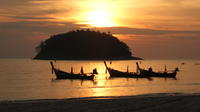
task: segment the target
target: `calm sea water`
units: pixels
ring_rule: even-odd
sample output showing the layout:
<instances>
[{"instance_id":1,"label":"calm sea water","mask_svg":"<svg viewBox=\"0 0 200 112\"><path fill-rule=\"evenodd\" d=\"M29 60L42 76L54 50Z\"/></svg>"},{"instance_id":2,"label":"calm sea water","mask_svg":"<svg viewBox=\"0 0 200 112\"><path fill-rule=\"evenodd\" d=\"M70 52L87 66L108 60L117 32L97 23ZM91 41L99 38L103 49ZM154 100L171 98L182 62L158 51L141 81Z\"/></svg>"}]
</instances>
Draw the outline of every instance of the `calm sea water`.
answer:
<instances>
[{"instance_id":1,"label":"calm sea water","mask_svg":"<svg viewBox=\"0 0 200 112\"><path fill-rule=\"evenodd\" d=\"M97 68L97 69L100 74L95 81L68 80L55 80L55 76L51 72L49 61L42 61L27 59L0 59L0 100L15 100L38 99L49 99L72 98L86 97L105 96L118 96L137 95L141 94L164 93L200 93L200 60L146 60L142 61L141 67L144 68L152 67L156 71L160 71L164 70L165 63L170 71L176 67L179 67L181 71L177 75L177 80L171 79L157 78L153 78L153 80L144 79L124 78L117 78L106 80L109 75L105 73L105 67L102 61L56 61L56 67L69 72L72 65L76 73L80 72L80 67L83 66L85 72L91 72L93 68ZM110 66L117 69L125 72L129 64L129 71L136 72L136 61L112 61L112 65L108 64ZM180 64L184 62L184 65Z\"/></svg>"}]
</instances>

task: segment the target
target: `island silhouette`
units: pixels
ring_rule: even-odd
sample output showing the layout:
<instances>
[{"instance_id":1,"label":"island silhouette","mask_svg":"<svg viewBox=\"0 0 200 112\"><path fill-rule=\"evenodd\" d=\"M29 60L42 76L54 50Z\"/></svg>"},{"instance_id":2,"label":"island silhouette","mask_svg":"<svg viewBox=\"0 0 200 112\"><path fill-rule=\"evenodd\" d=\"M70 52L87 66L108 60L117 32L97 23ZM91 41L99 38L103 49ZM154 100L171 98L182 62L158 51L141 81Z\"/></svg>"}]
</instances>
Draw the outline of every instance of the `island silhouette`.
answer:
<instances>
[{"instance_id":1,"label":"island silhouette","mask_svg":"<svg viewBox=\"0 0 200 112\"><path fill-rule=\"evenodd\" d=\"M130 48L123 42L118 39L109 32L108 33L97 31L95 31L87 29L88 30L76 30L65 33L54 35L50 37L50 38L46 40L41 42L36 48L37 52L37 55L33 58L35 59L48 60L139 60L143 58L141 58L132 56L132 53L130 52Z\"/></svg>"}]
</instances>

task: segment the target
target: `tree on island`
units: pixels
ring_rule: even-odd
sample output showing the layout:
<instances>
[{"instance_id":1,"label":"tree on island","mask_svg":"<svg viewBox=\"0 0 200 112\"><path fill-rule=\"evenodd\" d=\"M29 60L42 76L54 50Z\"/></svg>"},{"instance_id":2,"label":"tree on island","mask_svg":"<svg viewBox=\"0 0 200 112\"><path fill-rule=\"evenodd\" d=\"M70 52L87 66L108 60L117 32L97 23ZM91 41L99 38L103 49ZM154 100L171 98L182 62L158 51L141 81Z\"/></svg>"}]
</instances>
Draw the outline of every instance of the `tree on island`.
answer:
<instances>
[{"instance_id":1,"label":"tree on island","mask_svg":"<svg viewBox=\"0 0 200 112\"><path fill-rule=\"evenodd\" d=\"M37 52L38 52L34 59L58 60L103 60L124 59L140 59L142 58L133 57L128 46L123 42L118 39L111 34L97 31L92 31L88 29L89 30L79 30L71 31L66 33L54 35L52 36L48 39L44 41L42 41L40 45L36 47Z\"/></svg>"}]
</instances>

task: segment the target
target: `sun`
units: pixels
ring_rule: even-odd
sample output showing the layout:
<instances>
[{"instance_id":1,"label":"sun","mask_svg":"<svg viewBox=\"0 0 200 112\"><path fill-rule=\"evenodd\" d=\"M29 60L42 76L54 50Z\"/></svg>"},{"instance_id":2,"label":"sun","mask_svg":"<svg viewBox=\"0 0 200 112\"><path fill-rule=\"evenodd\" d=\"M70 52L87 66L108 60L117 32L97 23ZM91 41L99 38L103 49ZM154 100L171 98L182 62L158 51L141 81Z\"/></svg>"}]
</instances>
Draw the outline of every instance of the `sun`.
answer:
<instances>
[{"instance_id":1,"label":"sun","mask_svg":"<svg viewBox=\"0 0 200 112\"><path fill-rule=\"evenodd\" d=\"M93 11L89 12L88 17L88 23L90 26L97 27L110 27L114 26L114 24L111 19L111 15L108 11L100 10L95 10L97 11Z\"/></svg>"}]
</instances>

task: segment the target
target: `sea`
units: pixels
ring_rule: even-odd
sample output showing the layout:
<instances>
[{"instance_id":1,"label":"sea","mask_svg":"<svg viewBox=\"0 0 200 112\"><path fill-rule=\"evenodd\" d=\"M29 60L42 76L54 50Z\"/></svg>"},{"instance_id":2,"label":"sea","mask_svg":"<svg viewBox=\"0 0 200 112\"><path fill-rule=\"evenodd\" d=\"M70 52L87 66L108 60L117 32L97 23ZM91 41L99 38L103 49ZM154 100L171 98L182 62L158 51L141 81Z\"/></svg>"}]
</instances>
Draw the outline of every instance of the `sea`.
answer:
<instances>
[{"instance_id":1,"label":"sea","mask_svg":"<svg viewBox=\"0 0 200 112\"><path fill-rule=\"evenodd\" d=\"M127 67L129 72L136 72L136 62L140 62L140 67L147 69L152 66L153 71L164 71L165 65L166 65L168 71L174 70L177 66L180 70L177 74L177 78L154 78L150 79L142 78L144 79L128 78L110 78L108 73L103 62L104 61L53 61L56 67L64 71L69 72L71 71L71 67L73 67L73 73L79 73L82 66L85 73L90 73L96 67L99 75L95 76L95 80L71 80L67 79L63 80L57 80L54 73L53 75L51 69L50 60L43 60L21 59L0 59L0 101L24 100L47 99L54 99L77 98L87 97L116 96L129 96L149 94L160 93L184 93L188 94L192 93L200 93L200 60L145 60L139 61L137 60L107 61L108 66L121 71L127 71Z\"/></svg>"}]
</instances>

